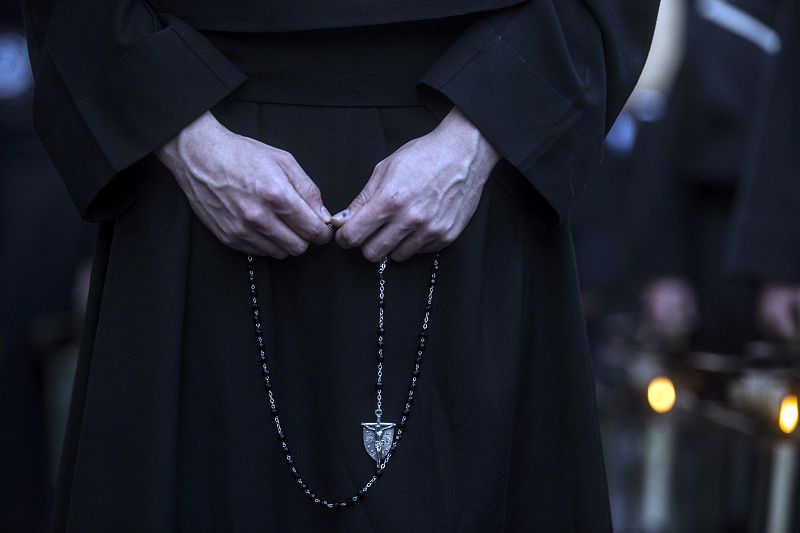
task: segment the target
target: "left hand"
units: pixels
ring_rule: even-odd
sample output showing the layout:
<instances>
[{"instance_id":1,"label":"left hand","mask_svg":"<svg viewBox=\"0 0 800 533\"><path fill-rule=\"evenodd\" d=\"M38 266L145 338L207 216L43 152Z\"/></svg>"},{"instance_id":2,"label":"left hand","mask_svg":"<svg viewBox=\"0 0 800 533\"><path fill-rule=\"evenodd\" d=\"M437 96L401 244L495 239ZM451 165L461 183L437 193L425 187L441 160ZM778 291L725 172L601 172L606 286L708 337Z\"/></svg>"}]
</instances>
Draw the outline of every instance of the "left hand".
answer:
<instances>
[{"instance_id":1,"label":"left hand","mask_svg":"<svg viewBox=\"0 0 800 533\"><path fill-rule=\"evenodd\" d=\"M786 283L769 283L763 287L759 295L758 308L758 316L760 321L766 329L768 333L784 340L797 339L800 334L800 286Z\"/></svg>"},{"instance_id":2,"label":"left hand","mask_svg":"<svg viewBox=\"0 0 800 533\"><path fill-rule=\"evenodd\" d=\"M411 140L377 165L367 183L348 208L333 216L332 223L336 229L336 242L344 248L360 247L365 258L376 263L386 256L395 261L403 261L418 253L432 252L448 246L461 234L477 208L485 184L500 156L480 132L455 106L435 129L422 137Z\"/></svg>"},{"instance_id":3,"label":"left hand","mask_svg":"<svg viewBox=\"0 0 800 533\"><path fill-rule=\"evenodd\" d=\"M642 292L641 297L646 323L654 330L665 337L672 338L687 336L697 325L700 318L696 292L688 280L678 276L661 276L649 281Z\"/></svg>"}]
</instances>

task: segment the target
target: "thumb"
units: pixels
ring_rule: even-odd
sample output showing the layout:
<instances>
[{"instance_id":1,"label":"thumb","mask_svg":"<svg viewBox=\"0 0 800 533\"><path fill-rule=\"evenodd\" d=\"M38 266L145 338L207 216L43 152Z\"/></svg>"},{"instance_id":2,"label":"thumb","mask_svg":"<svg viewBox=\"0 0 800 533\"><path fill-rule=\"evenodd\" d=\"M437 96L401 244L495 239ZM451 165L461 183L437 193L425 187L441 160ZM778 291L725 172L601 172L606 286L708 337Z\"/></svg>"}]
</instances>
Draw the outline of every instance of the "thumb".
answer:
<instances>
[{"instance_id":1,"label":"thumb","mask_svg":"<svg viewBox=\"0 0 800 533\"><path fill-rule=\"evenodd\" d=\"M349 205L347 208L335 214L331 219L331 224L336 228L340 227L365 205L371 196L368 194L366 186L355 198Z\"/></svg>"},{"instance_id":2,"label":"thumb","mask_svg":"<svg viewBox=\"0 0 800 533\"><path fill-rule=\"evenodd\" d=\"M384 173L384 166L379 163L375 168L372 175L364 187L352 201L347 208L335 214L331 219L331 224L336 228L340 227L366 204L373 196L378 184Z\"/></svg>"}]
</instances>

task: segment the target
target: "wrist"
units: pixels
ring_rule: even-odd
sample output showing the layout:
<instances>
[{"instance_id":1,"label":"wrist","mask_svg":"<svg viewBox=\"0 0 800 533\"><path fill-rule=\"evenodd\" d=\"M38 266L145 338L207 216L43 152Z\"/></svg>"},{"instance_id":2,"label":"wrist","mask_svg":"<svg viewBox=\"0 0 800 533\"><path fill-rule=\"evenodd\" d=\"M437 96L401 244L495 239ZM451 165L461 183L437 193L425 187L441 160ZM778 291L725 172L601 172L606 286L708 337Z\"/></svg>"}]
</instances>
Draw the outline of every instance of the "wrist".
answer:
<instances>
[{"instance_id":1,"label":"wrist","mask_svg":"<svg viewBox=\"0 0 800 533\"><path fill-rule=\"evenodd\" d=\"M456 141L459 147L466 148L471 151L474 157L485 162L492 168L501 158L501 156L479 129L465 116L461 110L454 106L445 118L440 123L439 127L447 136Z\"/></svg>"},{"instance_id":2,"label":"wrist","mask_svg":"<svg viewBox=\"0 0 800 533\"><path fill-rule=\"evenodd\" d=\"M218 136L224 128L210 112L206 112L185 127L176 135L157 149L154 153L160 161L177 175L176 168L180 165L185 165L190 159L192 154L211 145L209 141Z\"/></svg>"}]
</instances>

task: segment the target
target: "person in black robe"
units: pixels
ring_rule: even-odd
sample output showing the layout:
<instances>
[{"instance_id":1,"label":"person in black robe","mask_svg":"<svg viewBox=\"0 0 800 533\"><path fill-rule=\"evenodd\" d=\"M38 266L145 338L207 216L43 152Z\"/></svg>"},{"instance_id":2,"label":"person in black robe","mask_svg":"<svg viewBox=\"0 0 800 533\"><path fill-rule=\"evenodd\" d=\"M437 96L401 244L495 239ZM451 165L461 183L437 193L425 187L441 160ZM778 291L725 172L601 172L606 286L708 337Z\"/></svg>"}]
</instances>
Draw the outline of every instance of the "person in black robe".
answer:
<instances>
[{"instance_id":1,"label":"person in black robe","mask_svg":"<svg viewBox=\"0 0 800 533\"><path fill-rule=\"evenodd\" d=\"M797 341L800 336L800 225L797 220L800 209L800 155L797 148L800 141L800 119L797 100L800 93L800 35L797 28L800 23L800 10L794 1L785 1L783 9L784 47L771 68L768 85L762 96L758 140L749 166L746 185L739 198L729 248L728 269L739 278L754 282L760 287L757 308L758 317L768 333L782 339Z\"/></svg>"},{"instance_id":2,"label":"person in black robe","mask_svg":"<svg viewBox=\"0 0 800 533\"><path fill-rule=\"evenodd\" d=\"M644 125L636 149L631 190L636 272L643 282L641 293L646 322L658 337L683 339L683 347L729 354L739 354L746 343L757 338L752 312L754 296L750 288L729 279L724 271L726 237L753 132L757 97L767 60L779 50L780 42L775 26L777 0L698 0L689 4L684 57L671 92L666 113L662 120Z\"/></svg>"},{"instance_id":3,"label":"person in black robe","mask_svg":"<svg viewBox=\"0 0 800 533\"><path fill-rule=\"evenodd\" d=\"M27 57L21 10L17 1L0 1L0 170L0 302L0 470L0 532L23 533L45 531L52 494L52 457L58 454L47 445L54 440L46 388L49 356L41 351L35 325L44 318L71 311L74 278L79 265L89 257L94 243L94 229L80 221L65 189L33 130L31 111L33 82Z\"/></svg>"},{"instance_id":4,"label":"person in black robe","mask_svg":"<svg viewBox=\"0 0 800 533\"><path fill-rule=\"evenodd\" d=\"M610 531L602 453L568 220L569 207L601 157L603 138L639 76L653 29L657 3L638 0L398 2L370 7L354 2L227 2L168 0L100 3L30 1L25 4L36 86L34 117L37 129L84 217L100 223L90 300L54 512L53 530L400 531ZM362 442L361 423L374 421L378 288L375 259L389 254L386 282L383 387L384 421L400 422L426 301L432 249L443 247L423 366L399 452L363 501L336 513L319 507L313 498L339 500L354 494L377 470ZM266 351L283 431L301 480L292 479L267 399L254 332L247 258L243 252L257 253L254 263ZM449 226L430 227L438 208ZM229 214L244 206L247 216Z\"/></svg>"}]
</instances>

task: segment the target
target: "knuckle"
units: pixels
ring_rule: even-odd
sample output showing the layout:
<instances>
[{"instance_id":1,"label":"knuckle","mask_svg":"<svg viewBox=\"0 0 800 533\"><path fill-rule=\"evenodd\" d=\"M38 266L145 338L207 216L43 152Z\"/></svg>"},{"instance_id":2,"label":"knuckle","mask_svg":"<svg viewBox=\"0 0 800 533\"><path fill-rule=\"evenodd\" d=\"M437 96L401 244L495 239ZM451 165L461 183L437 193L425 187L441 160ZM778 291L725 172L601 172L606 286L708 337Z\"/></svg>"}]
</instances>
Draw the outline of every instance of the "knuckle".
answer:
<instances>
[{"instance_id":1,"label":"knuckle","mask_svg":"<svg viewBox=\"0 0 800 533\"><path fill-rule=\"evenodd\" d=\"M373 249L368 249L366 248L362 250L362 254L364 258L371 262L378 262L382 258L382 254L377 251Z\"/></svg>"},{"instance_id":2,"label":"knuckle","mask_svg":"<svg viewBox=\"0 0 800 533\"><path fill-rule=\"evenodd\" d=\"M349 237L345 229L339 229L335 235L335 239L338 244L345 247L349 245Z\"/></svg>"},{"instance_id":3,"label":"knuckle","mask_svg":"<svg viewBox=\"0 0 800 533\"><path fill-rule=\"evenodd\" d=\"M443 241L447 244L451 244L456 241L460 234L460 230L454 228L450 228L446 233Z\"/></svg>"},{"instance_id":4,"label":"knuckle","mask_svg":"<svg viewBox=\"0 0 800 533\"><path fill-rule=\"evenodd\" d=\"M281 203L284 195L282 190L279 187L271 186L269 187L265 187L262 192L262 196L265 201L272 205L276 204Z\"/></svg>"},{"instance_id":5,"label":"knuckle","mask_svg":"<svg viewBox=\"0 0 800 533\"><path fill-rule=\"evenodd\" d=\"M243 210L242 215L242 219L245 224L250 224L250 225L258 223L262 220L264 215L264 211L258 206L249 206Z\"/></svg>"},{"instance_id":6,"label":"knuckle","mask_svg":"<svg viewBox=\"0 0 800 533\"><path fill-rule=\"evenodd\" d=\"M438 225L428 227L425 233L428 238L434 240L438 241L442 241L446 239L447 232L446 228Z\"/></svg>"},{"instance_id":7,"label":"knuckle","mask_svg":"<svg viewBox=\"0 0 800 533\"><path fill-rule=\"evenodd\" d=\"M274 157L279 160L282 161L288 161L292 159L293 157L291 153L285 150L278 148L274 148Z\"/></svg>"},{"instance_id":8,"label":"knuckle","mask_svg":"<svg viewBox=\"0 0 800 533\"><path fill-rule=\"evenodd\" d=\"M321 200L321 192L318 186L312 183L309 183L306 188L306 196L314 200Z\"/></svg>"},{"instance_id":9,"label":"knuckle","mask_svg":"<svg viewBox=\"0 0 800 533\"><path fill-rule=\"evenodd\" d=\"M384 174L388 173L391 168L391 164L389 160L384 159L376 164L373 169L372 176L376 176L380 174Z\"/></svg>"},{"instance_id":10,"label":"knuckle","mask_svg":"<svg viewBox=\"0 0 800 533\"><path fill-rule=\"evenodd\" d=\"M240 249L239 243L235 237L230 234L226 233L217 235L218 240L224 245L236 249Z\"/></svg>"},{"instance_id":11,"label":"knuckle","mask_svg":"<svg viewBox=\"0 0 800 533\"><path fill-rule=\"evenodd\" d=\"M301 241L303 242L293 243L290 249L292 255L297 256L301 255L307 251L309 244L305 241Z\"/></svg>"},{"instance_id":12,"label":"knuckle","mask_svg":"<svg viewBox=\"0 0 800 533\"><path fill-rule=\"evenodd\" d=\"M325 226L324 226L314 231L313 238L315 243L322 244L327 243L330 239L332 234L330 230Z\"/></svg>"},{"instance_id":13,"label":"knuckle","mask_svg":"<svg viewBox=\"0 0 800 533\"><path fill-rule=\"evenodd\" d=\"M405 212L404 220L408 226L415 228L421 226L426 222L427 218L426 213L421 208L415 207L411 207Z\"/></svg>"},{"instance_id":14,"label":"knuckle","mask_svg":"<svg viewBox=\"0 0 800 533\"><path fill-rule=\"evenodd\" d=\"M409 257L405 251L396 250L390 254L390 258L394 261L397 262L401 262L405 261Z\"/></svg>"},{"instance_id":15,"label":"knuckle","mask_svg":"<svg viewBox=\"0 0 800 533\"><path fill-rule=\"evenodd\" d=\"M243 223L239 222L233 225L228 232L225 237L228 243L239 240L246 240L249 232L246 226Z\"/></svg>"},{"instance_id":16,"label":"knuckle","mask_svg":"<svg viewBox=\"0 0 800 533\"><path fill-rule=\"evenodd\" d=\"M353 204L358 205L363 205L367 203L368 199L368 197L366 193L362 190L356 196L353 202Z\"/></svg>"},{"instance_id":17,"label":"knuckle","mask_svg":"<svg viewBox=\"0 0 800 533\"><path fill-rule=\"evenodd\" d=\"M429 239L439 243L448 244L452 243L455 239L456 233L450 225L441 223L432 223L427 229L426 234Z\"/></svg>"},{"instance_id":18,"label":"knuckle","mask_svg":"<svg viewBox=\"0 0 800 533\"><path fill-rule=\"evenodd\" d=\"M355 239L351 232L340 230L337 234L337 241L341 245L347 247L352 247L356 244Z\"/></svg>"},{"instance_id":19,"label":"knuckle","mask_svg":"<svg viewBox=\"0 0 800 533\"><path fill-rule=\"evenodd\" d=\"M448 246L455 241L455 236L451 232L447 232L443 234L432 239L431 246L435 245L437 247L443 247Z\"/></svg>"},{"instance_id":20,"label":"knuckle","mask_svg":"<svg viewBox=\"0 0 800 533\"><path fill-rule=\"evenodd\" d=\"M356 245L356 241L354 237L348 234L344 234L346 235L342 235L341 241L345 246L352 247Z\"/></svg>"}]
</instances>

